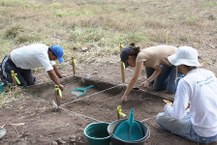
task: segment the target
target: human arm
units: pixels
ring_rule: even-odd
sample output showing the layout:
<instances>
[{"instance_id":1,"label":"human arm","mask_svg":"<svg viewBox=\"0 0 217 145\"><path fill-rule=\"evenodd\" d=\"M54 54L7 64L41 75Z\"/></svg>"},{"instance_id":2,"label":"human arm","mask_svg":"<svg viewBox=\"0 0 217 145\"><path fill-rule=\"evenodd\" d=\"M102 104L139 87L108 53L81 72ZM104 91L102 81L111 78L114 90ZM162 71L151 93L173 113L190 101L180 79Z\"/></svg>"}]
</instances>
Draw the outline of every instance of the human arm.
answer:
<instances>
[{"instance_id":1,"label":"human arm","mask_svg":"<svg viewBox=\"0 0 217 145\"><path fill-rule=\"evenodd\" d=\"M163 57L160 62L160 63L168 66L172 66L172 65L169 61L167 57Z\"/></svg>"},{"instance_id":2,"label":"human arm","mask_svg":"<svg viewBox=\"0 0 217 145\"><path fill-rule=\"evenodd\" d=\"M36 58L45 69L45 70L48 74L50 78L55 84L59 86L62 91L63 89L63 85L61 85L57 75L55 71L55 61L50 61L49 56L48 57L47 53L41 53L37 55L36 54ZM56 69L57 71L57 68Z\"/></svg>"},{"instance_id":3,"label":"human arm","mask_svg":"<svg viewBox=\"0 0 217 145\"><path fill-rule=\"evenodd\" d=\"M55 84L59 86L62 91L63 91L64 86L61 84L60 83L60 82L54 70L51 70L47 71L47 72L50 78Z\"/></svg>"},{"instance_id":4,"label":"human arm","mask_svg":"<svg viewBox=\"0 0 217 145\"><path fill-rule=\"evenodd\" d=\"M150 83L156 79L160 74L162 71L161 66L160 68L160 64L159 66L153 67L155 71L154 71L152 75L144 81L142 82L140 86L145 87L143 88L147 88L150 84Z\"/></svg>"},{"instance_id":5,"label":"human arm","mask_svg":"<svg viewBox=\"0 0 217 145\"><path fill-rule=\"evenodd\" d=\"M53 65L53 69L56 75L60 78L64 77L63 76L58 70L56 66L57 65Z\"/></svg>"},{"instance_id":6,"label":"human arm","mask_svg":"<svg viewBox=\"0 0 217 145\"><path fill-rule=\"evenodd\" d=\"M137 81L141 73L142 65L143 67L143 62L138 62L137 61L135 70L134 75L130 81L127 87L127 88L124 93L122 97L121 96L121 101L124 102L128 100L128 96L134 85Z\"/></svg>"},{"instance_id":7,"label":"human arm","mask_svg":"<svg viewBox=\"0 0 217 145\"><path fill-rule=\"evenodd\" d=\"M186 81L182 79L179 83L177 87L177 90L175 95L175 99L174 100L173 105L166 104L164 108L165 113L177 119L182 119L186 114L186 110L187 110L189 106L190 108L189 102L190 92L190 88Z\"/></svg>"}]
</instances>

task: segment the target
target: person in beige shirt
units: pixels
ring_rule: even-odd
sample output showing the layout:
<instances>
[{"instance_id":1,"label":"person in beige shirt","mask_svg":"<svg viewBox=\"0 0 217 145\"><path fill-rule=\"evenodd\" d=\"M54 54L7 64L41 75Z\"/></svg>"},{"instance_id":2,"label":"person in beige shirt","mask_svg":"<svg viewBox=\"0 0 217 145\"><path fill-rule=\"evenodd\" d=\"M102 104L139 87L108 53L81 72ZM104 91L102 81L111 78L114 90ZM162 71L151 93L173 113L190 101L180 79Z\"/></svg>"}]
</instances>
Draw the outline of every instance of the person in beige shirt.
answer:
<instances>
[{"instance_id":1,"label":"person in beige shirt","mask_svg":"<svg viewBox=\"0 0 217 145\"><path fill-rule=\"evenodd\" d=\"M145 48L140 51L140 47L136 47L134 43L132 43L127 47L125 47L122 51L120 55L121 59L124 63L125 67L132 66L130 67L135 67L135 71L133 76L126 89L125 92L121 98L122 102L124 102L128 100L128 96L133 87L141 74L142 67L144 66L146 67L146 71L147 79L142 82L140 86L146 88L152 87L153 91L158 91L167 90L168 93L175 93L177 84L176 82L177 70L175 66L173 66L168 62L167 57L171 55L176 53L177 48L173 46L167 45L161 45Z\"/></svg>"}]
</instances>

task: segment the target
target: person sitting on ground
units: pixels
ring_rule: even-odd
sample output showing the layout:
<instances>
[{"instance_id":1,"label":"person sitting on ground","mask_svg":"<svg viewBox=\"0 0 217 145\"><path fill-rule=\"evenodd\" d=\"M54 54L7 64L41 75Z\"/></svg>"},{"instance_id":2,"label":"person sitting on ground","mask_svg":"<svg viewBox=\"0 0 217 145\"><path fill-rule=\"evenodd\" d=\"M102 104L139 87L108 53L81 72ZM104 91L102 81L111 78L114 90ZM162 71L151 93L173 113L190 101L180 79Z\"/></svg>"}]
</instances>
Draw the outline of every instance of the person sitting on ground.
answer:
<instances>
[{"instance_id":1,"label":"person sitting on ground","mask_svg":"<svg viewBox=\"0 0 217 145\"><path fill-rule=\"evenodd\" d=\"M213 72L199 67L202 65L198 61L198 52L194 48L185 46L179 48L175 54L168 57L169 62L174 65L177 66L179 71L186 75L179 80L173 104L166 104L164 108L164 112L159 113L157 116L156 121L162 128L187 139L199 143L208 143L217 140L217 88L217 78Z\"/></svg>"},{"instance_id":2,"label":"person sitting on ground","mask_svg":"<svg viewBox=\"0 0 217 145\"><path fill-rule=\"evenodd\" d=\"M121 99L122 101L123 102L128 100L128 96L134 85L137 81L141 73L142 67L145 66L146 68L146 72L147 78L141 85L142 87L147 88L153 85L152 88L154 91L158 91L167 90L168 93L175 93L176 87L176 81L175 81L177 73L177 70L175 66L171 66L166 60L167 57L175 53L177 49L176 47L167 45L162 45L154 46L143 49L142 48L141 52L139 47L136 47L134 43L132 43L129 47L125 47L122 51L120 55L121 61L123 61L125 65L125 67L132 66L130 67L135 67L135 70L134 75L128 85Z\"/></svg>"},{"instance_id":3,"label":"person sitting on ground","mask_svg":"<svg viewBox=\"0 0 217 145\"><path fill-rule=\"evenodd\" d=\"M4 82L8 83L12 83L13 82L13 78L11 76L11 70L13 70L17 75L17 77L21 84L19 85L23 86L27 86L34 85L35 83L35 78L32 74L32 69L40 67L44 67L45 70L48 74L50 78L55 84L59 86L61 90L63 90L63 86L60 82L58 78L61 78L62 76L55 65L55 60L57 60L57 58L60 63L64 62L63 56L64 52L63 48L61 46L57 45L48 46L44 44L33 44L25 46L13 50L10 54L3 59L1 66L2 71L1 78Z\"/></svg>"}]
</instances>

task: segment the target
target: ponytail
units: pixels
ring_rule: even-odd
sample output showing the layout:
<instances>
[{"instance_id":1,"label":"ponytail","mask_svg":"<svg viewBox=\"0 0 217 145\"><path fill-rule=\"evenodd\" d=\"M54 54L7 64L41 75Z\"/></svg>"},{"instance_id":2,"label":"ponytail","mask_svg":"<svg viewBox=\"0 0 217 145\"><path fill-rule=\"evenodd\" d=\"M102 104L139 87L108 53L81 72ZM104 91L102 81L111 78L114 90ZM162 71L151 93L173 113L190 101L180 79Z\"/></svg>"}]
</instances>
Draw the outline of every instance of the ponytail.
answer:
<instances>
[{"instance_id":1,"label":"ponytail","mask_svg":"<svg viewBox=\"0 0 217 145\"><path fill-rule=\"evenodd\" d=\"M130 55L137 57L137 56L140 51L140 47L138 47L134 44L136 43L130 43L129 48L133 49L132 50L132 51Z\"/></svg>"}]
</instances>

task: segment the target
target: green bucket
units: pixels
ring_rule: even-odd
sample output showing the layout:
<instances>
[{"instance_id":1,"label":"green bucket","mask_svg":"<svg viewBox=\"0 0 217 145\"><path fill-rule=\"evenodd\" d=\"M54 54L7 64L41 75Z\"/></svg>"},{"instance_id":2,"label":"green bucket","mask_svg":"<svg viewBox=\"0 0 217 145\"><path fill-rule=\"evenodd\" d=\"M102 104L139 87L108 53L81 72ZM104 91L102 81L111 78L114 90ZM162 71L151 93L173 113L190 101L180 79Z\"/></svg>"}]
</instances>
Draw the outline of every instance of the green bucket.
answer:
<instances>
[{"instance_id":1,"label":"green bucket","mask_svg":"<svg viewBox=\"0 0 217 145\"><path fill-rule=\"evenodd\" d=\"M4 83L2 82L0 82L0 93L4 91Z\"/></svg>"},{"instance_id":2,"label":"green bucket","mask_svg":"<svg viewBox=\"0 0 217 145\"><path fill-rule=\"evenodd\" d=\"M107 133L107 128L109 124L109 123L104 122L100 122L98 123L92 123L86 126L84 130L84 134L87 138L88 142L88 145L109 145L110 143L110 136L108 132Z\"/></svg>"}]
</instances>

